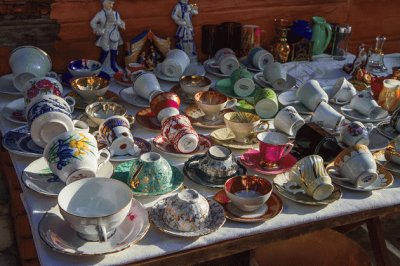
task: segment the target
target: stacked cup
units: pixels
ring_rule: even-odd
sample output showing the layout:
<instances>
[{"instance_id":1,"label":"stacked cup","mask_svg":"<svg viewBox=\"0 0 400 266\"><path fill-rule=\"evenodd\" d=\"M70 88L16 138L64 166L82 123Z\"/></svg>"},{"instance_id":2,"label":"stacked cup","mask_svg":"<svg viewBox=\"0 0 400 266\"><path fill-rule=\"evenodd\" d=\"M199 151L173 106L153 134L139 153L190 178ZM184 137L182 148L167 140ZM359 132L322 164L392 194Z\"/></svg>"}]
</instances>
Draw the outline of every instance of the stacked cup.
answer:
<instances>
[{"instance_id":1,"label":"stacked cup","mask_svg":"<svg viewBox=\"0 0 400 266\"><path fill-rule=\"evenodd\" d=\"M173 147L177 152L184 153L190 153L194 151L197 147L199 142L199 136L192 126L190 120L186 116L182 115L177 115L166 118L162 124L162 135Z\"/></svg>"}]
</instances>

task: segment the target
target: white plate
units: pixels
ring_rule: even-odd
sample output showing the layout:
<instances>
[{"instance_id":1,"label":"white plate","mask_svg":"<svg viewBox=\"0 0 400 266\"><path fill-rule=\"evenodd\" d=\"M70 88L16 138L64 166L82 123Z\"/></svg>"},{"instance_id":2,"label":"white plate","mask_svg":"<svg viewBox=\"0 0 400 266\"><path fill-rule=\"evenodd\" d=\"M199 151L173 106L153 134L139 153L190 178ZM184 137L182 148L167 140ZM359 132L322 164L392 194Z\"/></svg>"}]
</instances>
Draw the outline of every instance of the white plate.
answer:
<instances>
[{"instance_id":1,"label":"white plate","mask_svg":"<svg viewBox=\"0 0 400 266\"><path fill-rule=\"evenodd\" d=\"M25 125L9 131L4 135L2 143L4 148L5 148L10 152L21 156L32 157L36 158L41 157L43 153L43 149L35 144L32 140L30 136L29 130L27 125Z\"/></svg>"},{"instance_id":2,"label":"white plate","mask_svg":"<svg viewBox=\"0 0 400 266\"><path fill-rule=\"evenodd\" d=\"M31 163L24 169L22 177L22 181L26 187L40 194L47 196L53 197L57 197L59 193L66 185L65 183L60 180L57 176L52 173L45 158L41 157ZM95 176L109 178L113 175L113 166L109 161L100 167L97 172Z\"/></svg>"},{"instance_id":3,"label":"white plate","mask_svg":"<svg viewBox=\"0 0 400 266\"><path fill-rule=\"evenodd\" d=\"M374 123L381 122L389 118L389 115L387 111L384 117L374 119L366 116L353 109L348 105L345 105L341 107L341 113L348 119L354 121L367 122Z\"/></svg>"},{"instance_id":4,"label":"white plate","mask_svg":"<svg viewBox=\"0 0 400 266\"><path fill-rule=\"evenodd\" d=\"M25 116L25 103L23 98L20 98L15 100L8 103L3 109L2 113L4 118L12 122L20 124L27 124L27 122Z\"/></svg>"},{"instance_id":5,"label":"white plate","mask_svg":"<svg viewBox=\"0 0 400 266\"><path fill-rule=\"evenodd\" d=\"M293 89L297 88L296 87L296 80L292 75L288 74L287 75L287 81L285 85L280 88L274 88L275 91L285 91ZM259 86L264 87L272 87L272 84L264 78L263 73L264 72L258 72L260 73L256 73L253 77L253 79Z\"/></svg>"},{"instance_id":6,"label":"white plate","mask_svg":"<svg viewBox=\"0 0 400 266\"><path fill-rule=\"evenodd\" d=\"M6 74L8 75L1 76L0 79L0 93L1 93L12 95L22 95L22 92L19 91L14 87L13 82L13 74Z\"/></svg>"},{"instance_id":7,"label":"white plate","mask_svg":"<svg viewBox=\"0 0 400 266\"><path fill-rule=\"evenodd\" d=\"M147 232L150 226L147 212L143 205L132 197L132 203L131 208L126 218L116 230L116 232L105 242L93 242L84 240L78 236L77 232L72 229L59 213L58 207L55 208L43 215L38 227L38 231L41 238L50 248L58 252L71 255L80 256L85 256L102 255L114 253L124 250L141 240Z\"/></svg>"},{"instance_id":8,"label":"white plate","mask_svg":"<svg viewBox=\"0 0 400 266\"><path fill-rule=\"evenodd\" d=\"M121 90L119 94L121 99L127 103L132 105L138 107L146 108L150 106L150 104L148 100L144 99L138 95L136 93L133 88L134 87L129 87Z\"/></svg>"},{"instance_id":9,"label":"white plate","mask_svg":"<svg viewBox=\"0 0 400 266\"><path fill-rule=\"evenodd\" d=\"M205 69L200 63L196 62L194 63L190 63L189 65L184 72L182 76L195 75L204 76L205 74ZM179 81L181 77L169 77L164 75L161 70L161 63L160 65L159 63L153 71L157 78L158 78L162 80L173 82L179 82Z\"/></svg>"},{"instance_id":10,"label":"white plate","mask_svg":"<svg viewBox=\"0 0 400 266\"><path fill-rule=\"evenodd\" d=\"M215 60L213 59L207 59L203 64L206 72L207 72L217 77L224 78L228 78L231 76L229 75L223 74L219 69L219 68L211 65L215 63Z\"/></svg>"}]
</instances>

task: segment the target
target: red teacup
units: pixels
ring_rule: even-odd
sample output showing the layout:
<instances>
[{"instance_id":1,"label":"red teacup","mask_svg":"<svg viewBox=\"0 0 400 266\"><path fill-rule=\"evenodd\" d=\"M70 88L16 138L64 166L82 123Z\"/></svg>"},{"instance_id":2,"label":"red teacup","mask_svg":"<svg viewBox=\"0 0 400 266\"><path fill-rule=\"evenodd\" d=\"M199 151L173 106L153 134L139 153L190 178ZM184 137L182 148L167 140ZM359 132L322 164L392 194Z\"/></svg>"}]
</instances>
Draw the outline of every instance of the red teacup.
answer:
<instances>
[{"instance_id":1,"label":"red teacup","mask_svg":"<svg viewBox=\"0 0 400 266\"><path fill-rule=\"evenodd\" d=\"M150 103L150 107L152 111L157 117L157 119L161 122L167 118L171 116L173 116L179 114L179 109L181 101L177 94L170 92L164 92L156 95L152 98Z\"/></svg>"},{"instance_id":2,"label":"red teacup","mask_svg":"<svg viewBox=\"0 0 400 266\"><path fill-rule=\"evenodd\" d=\"M279 161L288 154L291 150L293 146L289 139L286 135L276 132L264 132L258 134L257 138L259 141L260 158L260 162L259 162L261 166L269 169L278 168L279 166Z\"/></svg>"},{"instance_id":3,"label":"red teacup","mask_svg":"<svg viewBox=\"0 0 400 266\"><path fill-rule=\"evenodd\" d=\"M168 118L163 122L162 127L162 136L173 146L176 151L183 153L189 153L193 151L197 148L198 141L199 139L198 135L191 125L190 120L186 116L182 115L176 115Z\"/></svg>"}]
</instances>

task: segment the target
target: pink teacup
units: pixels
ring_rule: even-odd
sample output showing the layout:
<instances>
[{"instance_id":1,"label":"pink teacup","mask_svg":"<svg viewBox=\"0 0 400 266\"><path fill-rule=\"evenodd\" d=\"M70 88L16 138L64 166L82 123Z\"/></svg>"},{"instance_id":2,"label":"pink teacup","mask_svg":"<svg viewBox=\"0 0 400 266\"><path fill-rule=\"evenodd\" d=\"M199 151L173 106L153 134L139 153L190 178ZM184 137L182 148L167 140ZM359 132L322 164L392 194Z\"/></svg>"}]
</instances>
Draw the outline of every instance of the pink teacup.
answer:
<instances>
[{"instance_id":1,"label":"pink teacup","mask_svg":"<svg viewBox=\"0 0 400 266\"><path fill-rule=\"evenodd\" d=\"M293 146L289 139L286 135L276 132L265 132L257 134L257 138L259 141L260 159L260 165L266 168L271 169L279 167L278 162L290 152Z\"/></svg>"}]
</instances>

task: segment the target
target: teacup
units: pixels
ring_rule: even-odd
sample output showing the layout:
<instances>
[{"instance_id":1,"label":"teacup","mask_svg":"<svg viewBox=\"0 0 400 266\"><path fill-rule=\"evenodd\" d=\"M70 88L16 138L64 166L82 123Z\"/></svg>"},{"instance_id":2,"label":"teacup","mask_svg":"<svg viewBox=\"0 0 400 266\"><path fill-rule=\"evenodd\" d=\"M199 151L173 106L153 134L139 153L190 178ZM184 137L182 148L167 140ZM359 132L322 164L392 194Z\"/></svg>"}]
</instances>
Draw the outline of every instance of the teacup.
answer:
<instances>
[{"instance_id":1,"label":"teacup","mask_svg":"<svg viewBox=\"0 0 400 266\"><path fill-rule=\"evenodd\" d=\"M221 116L220 114L222 110L232 108L236 105L237 101L236 99L230 99L224 95L218 92L212 91L208 91L202 92L197 93L194 97L196 105L205 113L204 120L209 121L217 121Z\"/></svg>"},{"instance_id":2,"label":"teacup","mask_svg":"<svg viewBox=\"0 0 400 266\"><path fill-rule=\"evenodd\" d=\"M299 101L310 110L313 112L322 101L327 102L328 102L329 98L327 94L320 85L318 81L314 80L309 80L300 87L296 92L296 96Z\"/></svg>"},{"instance_id":3,"label":"teacup","mask_svg":"<svg viewBox=\"0 0 400 266\"><path fill-rule=\"evenodd\" d=\"M255 85L250 72L245 68L241 67L232 72L230 78L233 85L233 90L235 94L241 97L245 97L249 96L253 93L255 89Z\"/></svg>"},{"instance_id":4,"label":"teacup","mask_svg":"<svg viewBox=\"0 0 400 266\"><path fill-rule=\"evenodd\" d=\"M128 184L132 189L133 191L143 193L154 193L160 191L164 191L168 190L172 185L172 181L173 175L171 166L166 159L159 154L154 152L143 153L137 160L136 158L130 170L130 174L131 178L128 180Z\"/></svg>"},{"instance_id":5,"label":"teacup","mask_svg":"<svg viewBox=\"0 0 400 266\"><path fill-rule=\"evenodd\" d=\"M272 193L272 186L270 182L263 178L256 176L247 176L239 176L233 177L229 179L225 182L224 189L228 198L229 198L236 207L245 212L252 212L257 210L261 208L267 201L270 197Z\"/></svg>"},{"instance_id":6,"label":"teacup","mask_svg":"<svg viewBox=\"0 0 400 266\"><path fill-rule=\"evenodd\" d=\"M373 128L373 124L368 124L364 125L363 123L356 121L350 123L342 128L340 135L340 139L345 145L349 146L353 146L358 144L362 144L368 146L370 141L369 139L369 135Z\"/></svg>"},{"instance_id":7,"label":"teacup","mask_svg":"<svg viewBox=\"0 0 400 266\"><path fill-rule=\"evenodd\" d=\"M190 59L186 53L182 50L178 49L173 49L168 52L165 59L161 64L161 70L164 75L168 77L181 77L186 69L188 67L190 63Z\"/></svg>"},{"instance_id":8,"label":"teacup","mask_svg":"<svg viewBox=\"0 0 400 266\"><path fill-rule=\"evenodd\" d=\"M161 92L156 95L152 98L150 103L150 107L155 116L157 117L158 121L162 123L165 119L172 116L179 115L179 109L181 102L181 101L178 95L174 93L170 92Z\"/></svg>"},{"instance_id":9,"label":"teacup","mask_svg":"<svg viewBox=\"0 0 400 266\"><path fill-rule=\"evenodd\" d=\"M210 79L204 76L194 75L190 75L192 76L182 76L180 79L179 83L182 90L185 93L189 96L192 97L197 93L199 92L208 91L212 83Z\"/></svg>"},{"instance_id":10,"label":"teacup","mask_svg":"<svg viewBox=\"0 0 400 266\"><path fill-rule=\"evenodd\" d=\"M165 119L162 125L162 134L165 139L173 146L176 151L183 153L191 153L198 147L199 137L197 133L191 125L190 120L186 116L182 115L176 115Z\"/></svg>"},{"instance_id":11,"label":"teacup","mask_svg":"<svg viewBox=\"0 0 400 266\"><path fill-rule=\"evenodd\" d=\"M354 87L346 78L342 77L343 78L338 79L334 85L332 91L333 91L332 96L330 100L334 103L339 104L346 104L350 102L353 97L357 94L357 90Z\"/></svg>"},{"instance_id":12,"label":"teacup","mask_svg":"<svg viewBox=\"0 0 400 266\"><path fill-rule=\"evenodd\" d=\"M386 115L388 113L383 109L378 105L378 104L373 98L372 93L366 90L357 93L352 99L350 103L350 107L358 112L363 115L369 117L373 119L377 119L382 117Z\"/></svg>"},{"instance_id":13,"label":"teacup","mask_svg":"<svg viewBox=\"0 0 400 266\"><path fill-rule=\"evenodd\" d=\"M258 134L257 138L259 142L260 160L260 165L265 168L269 169L278 168L279 166L279 161L287 155L288 155L291 150L293 145L287 136L281 133L277 132L264 132Z\"/></svg>"},{"instance_id":14,"label":"teacup","mask_svg":"<svg viewBox=\"0 0 400 266\"><path fill-rule=\"evenodd\" d=\"M377 166L374 157L366 145L357 144L342 151L336 158L334 162L334 166L332 168L328 168L328 171L335 170L340 175L335 175L335 179L349 182L353 184L358 187L367 187L375 182L378 177L377 170Z\"/></svg>"},{"instance_id":15,"label":"teacup","mask_svg":"<svg viewBox=\"0 0 400 266\"><path fill-rule=\"evenodd\" d=\"M60 212L64 219L78 234L84 241L97 241L104 242L114 234L117 228L126 218L131 207L132 193L128 186L118 180L106 178L87 178L75 182L63 188L58 195L58 205Z\"/></svg>"},{"instance_id":16,"label":"teacup","mask_svg":"<svg viewBox=\"0 0 400 266\"><path fill-rule=\"evenodd\" d=\"M173 196L167 198L163 215L163 220L169 227L182 232L192 232L197 231L203 229L207 227L209 218L210 208L208 201L199 193L195 190L191 189L184 189Z\"/></svg>"},{"instance_id":17,"label":"teacup","mask_svg":"<svg viewBox=\"0 0 400 266\"><path fill-rule=\"evenodd\" d=\"M117 116L112 116L106 119L101 123L99 127L99 131L95 132L94 135L98 135L106 142L112 156L121 156L129 154L134 156L136 153L134 146L134 139L130 130L130 126L129 122L125 117L116 115Z\"/></svg>"},{"instance_id":18,"label":"teacup","mask_svg":"<svg viewBox=\"0 0 400 266\"><path fill-rule=\"evenodd\" d=\"M94 60L86 59L78 59L80 60L75 60L71 61L68 65L68 70L72 76L77 77L97 76L100 72L102 68L102 64L99 62Z\"/></svg>"},{"instance_id":19,"label":"teacup","mask_svg":"<svg viewBox=\"0 0 400 266\"><path fill-rule=\"evenodd\" d=\"M390 124L397 132L400 132L400 107L398 108L393 112L391 117Z\"/></svg>"},{"instance_id":20,"label":"teacup","mask_svg":"<svg viewBox=\"0 0 400 266\"><path fill-rule=\"evenodd\" d=\"M400 165L400 152L399 141L398 136L395 140L391 141L389 145L386 147L384 155L386 160L394 163Z\"/></svg>"},{"instance_id":21,"label":"teacup","mask_svg":"<svg viewBox=\"0 0 400 266\"><path fill-rule=\"evenodd\" d=\"M214 56L214 61L216 62L212 64L212 67L219 68L220 72L226 75L231 75L234 71L240 67L240 64L233 50L229 48L223 48L219 50L218 50Z\"/></svg>"},{"instance_id":22,"label":"teacup","mask_svg":"<svg viewBox=\"0 0 400 266\"><path fill-rule=\"evenodd\" d=\"M287 77L287 73L286 69L281 63L277 62L273 62L269 64L268 65L268 66L264 68L263 73L264 78L269 82L270 82L275 89L280 90L286 85Z\"/></svg>"},{"instance_id":23,"label":"teacup","mask_svg":"<svg viewBox=\"0 0 400 266\"><path fill-rule=\"evenodd\" d=\"M85 112L90 119L98 125L102 123L107 119L113 116L121 116L125 117L129 122L131 128L134 122L134 118L131 116L127 115L127 109L122 105L118 104L114 102L96 102L86 106L85 111Z\"/></svg>"},{"instance_id":24,"label":"teacup","mask_svg":"<svg viewBox=\"0 0 400 266\"><path fill-rule=\"evenodd\" d=\"M317 124L324 128L329 129L336 131L341 128L345 120L344 121L344 116L342 115L338 112L326 102L322 101L314 111L314 112L311 118L310 122Z\"/></svg>"},{"instance_id":25,"label":"teacup","mask_svg":"<svg viewBox=\"0 0 400 266\"><path fill-rule=\"evenodd\" d=\"M91 76L89 77L85 77L75 78L71 83L71 87L78 95L82 97L85 102L90 102L94 100L96 100L100 97L104 96L107 91L109 88L109 80L106 79L101 77L95 76Z\"/></svg>"},{"instance_id":26,"label":"teacup","mask_svg":"<svg viewBox=\"0 0 400 266\"><path fill-rule=\"evenodd\" d=\"M251 49L247 57L248 62L252 64L255 67L262 70L266 68L265 67L275 61L273 55L264 49L260 47L256 47L252 49Z\"/></svg>"},{"instance_id":27,"label":"teacup","mask_svg":"<svg viewBox=\"0 0 400 266\"><path fill-rule=\"evenodd\" d=\"M24 97L26 106L27 105L31 102L31 100L40 95L55 95L61 97L62 97L63 90L63 86L55 79L47 77L43 77L41 78L35 78L30 80L25 83L23 91L24 91ZM66 96L70 98L72 97Z\"/></svg>"},{"instance_id":28,"label":"teacup","mask_svg":"<svg viewBox=\"0 0 400 266\"><path fill-rule=\"evenodd\" d=\"M255 94L254 96L255 110L257 114L258 115L262 118L265 119L274 117L278 111L278 99L276 94L272 89L266 88L262 88L264 89L257 89Z\"/></svg>"},{"instance_id":29,"label":"teacup","mask_svg":"<svg viewBox=\"0 0 400 266\"><path fill-rule=\"evenodd\" d=\"M142 72L139 76L137 76L133 86L134 91L142 98L150 101L155 94L162 92L160 85L156 77L153 73L146 72Z\"/></svg>"},{"instance_id":30,"label":"teacup","mask_svg":"<svg viewBox=\"0 0 400 266\"><path fill-rule=\"evenodd\" d=\"M241 143L247 143L252 140L255 135L256 134L269 129L269 125L268 122L262 123L259 116L250 113L242 112L229 112L224 115L224 121L226 126L232 131L235 136L235 141Z\"/></svg>"},{"instance_id":31,"label":"teacup","mask_svg":"<svg viewBox=\"0 0 400 266\"><path fill-rule=\"evenodd\" d=\"M110 154L107 149L98 150L97 146L97 142L94 136L89 133L83 133L79 131L73 130L58 135L50 142L46 146L43 153L44 158L46 159L52 172L60 178L64 183L69 184L77 180L89 177L95 177L97 172L98 168L109 160Z\"/></svg>"},{"instance_id":32,"label":"teacup","mask_svg":"<svg viewBox=\"0 0 400 266\"><path fill-rule=\"evenodd\" d=\"M310 155L298 161L293 167L289 173L289 179L292 180L283 185L287 190L294 194L301 193L306 194L318 201L323 200L331 196L332 192L334 191L334 187L331 179L325 168L323 159L318 155ZM300 186L300 188L296 187Z\"/></svg>"},{"instance_id":33,"label":"teacup","mask_svg":"<svg viewBox=\"0 0 400 266\"><path fill-rule=\"evenodd\" d=\"M304 119L303 119L293 106L287 106L279 111L277 115L275 116L274 121L274 127L280 131L284 132L290 136L294 136L297 132L305 123Z\"/></svg>"}]
</instances>

